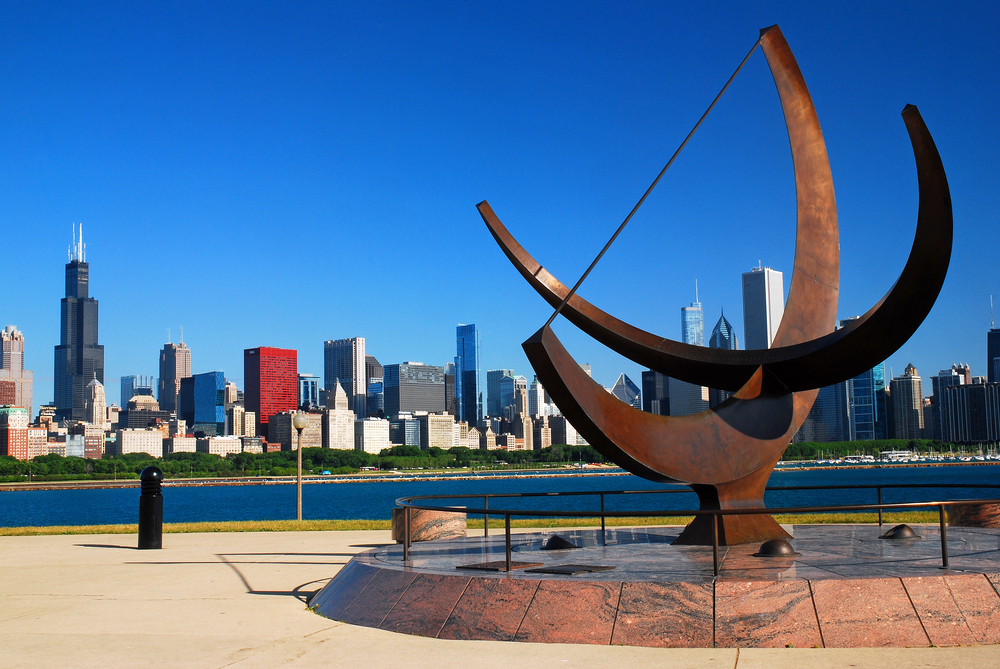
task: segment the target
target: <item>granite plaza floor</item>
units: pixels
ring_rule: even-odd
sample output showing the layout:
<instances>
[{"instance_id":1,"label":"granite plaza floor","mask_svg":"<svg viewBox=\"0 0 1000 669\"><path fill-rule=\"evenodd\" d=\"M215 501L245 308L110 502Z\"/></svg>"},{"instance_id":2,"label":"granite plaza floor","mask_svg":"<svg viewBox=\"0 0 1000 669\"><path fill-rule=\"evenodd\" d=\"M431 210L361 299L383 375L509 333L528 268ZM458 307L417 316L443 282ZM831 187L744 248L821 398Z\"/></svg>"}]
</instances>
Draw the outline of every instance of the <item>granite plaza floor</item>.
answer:
<instances>
[{"instance_id":1,"label":"granite plaza floor","mask_svg":"<svg viewBox=\"0 0 1000 669\"><path fill-rule=\"evenodd\" d=\"M389 532L250 533L165 535L161 551L135 551L135 536L120 535L0 537L0 667L94 667L98 666L215 667L353 667L379 665L401 667L638 667L797 667L991 667L1000 666L1000 646L986 645L927 648L846 649L820 648L732 648L674 649L596 645L434 639L332 621L307 609L306 601L360 551L389 547Z\"/></svg>"}]
</instances>

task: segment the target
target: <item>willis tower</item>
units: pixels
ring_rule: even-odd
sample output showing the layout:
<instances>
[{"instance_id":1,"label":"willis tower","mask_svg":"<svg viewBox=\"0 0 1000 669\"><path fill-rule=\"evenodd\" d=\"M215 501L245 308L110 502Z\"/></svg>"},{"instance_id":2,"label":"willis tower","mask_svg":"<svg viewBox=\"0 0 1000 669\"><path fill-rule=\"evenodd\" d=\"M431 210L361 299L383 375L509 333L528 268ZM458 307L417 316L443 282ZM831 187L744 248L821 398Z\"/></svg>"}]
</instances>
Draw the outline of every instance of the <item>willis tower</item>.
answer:
<instances>
[{"instance_id":1,"label":"willis tower","mask_svg":"<svg viewBox=\"0 0 1000 669\"><path fill-rule=\"evenodd\" d=\"M81 421L85 420L85 391L87 384L96 378L100 383L104 384L104 346L98 344L98 301L89 296L89 264L85 262L85 249L82 239L82 223L78 242L74 225L73 244L69 252L69 261L65 268L65 296L61 301L61 321L60 344L55 347L54 372L54 399L57 417Z\"/></svg>"}]
</instances>

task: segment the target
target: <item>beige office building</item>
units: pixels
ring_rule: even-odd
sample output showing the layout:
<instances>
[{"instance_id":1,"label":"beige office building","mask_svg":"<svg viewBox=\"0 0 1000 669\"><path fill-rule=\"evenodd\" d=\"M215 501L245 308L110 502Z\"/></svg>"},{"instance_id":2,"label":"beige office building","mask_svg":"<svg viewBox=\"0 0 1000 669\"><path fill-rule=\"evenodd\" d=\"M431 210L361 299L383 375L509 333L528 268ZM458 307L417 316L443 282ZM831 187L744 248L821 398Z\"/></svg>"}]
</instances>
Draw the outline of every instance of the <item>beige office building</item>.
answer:
<instances>
[{"instance_id":1,"label":"beige office building","mask_svg":"<svg viewBox=\"0 0 1000 669\"><path fill-rule=\"evenodd\" d=\"M9 392L0 391L0 404L8 404L26 409L30 418L33 414L33 371L24 369L24 335L11 324L0 330L0 385Z\"/></svg>"},{"instance_id":2,"label":"beige office building","mask_svg":"<svg viewBox=\"0 0 1000 669\"><path fill-rule=\"evenodd\" d=\"M292 425L292 420L296 413L286 411L271 416L268 429L268 443L281 443L281 451L292 451L297 450L299 441L298 432ZM301 436L301 445L303 449L310 448L319 448L323 446L322 433L323 414L317 413L304 413L308 424L303 430Z\"/></svg>"},{"instance_id":3,"label":"beige office building","mask_svg":"<svg viewBox=\"0 0 1000 669\"><path fill-rule=\"evenodd\" d=\"M425 450L434 447L449 450L454 444L454 417L447 413L440 413L426 414L418 413L417 418L420 425L421 439L421 448Z\"/></svg>"},{"instance_id":4,"label":"beige office building","mask_svg":"<svg viewBox=\"0 0 1000 669\"><path fill-rule=\"evenodd\" d=\"M213 437L196 439L196 448L197 452L217 455L223 457L229 454L235 454L243 451L241 437L229 436L227 437Z\"/></svg>"},{"instance_id":5,"label":"beige office building","mask_svg":"<svg viewBox=\"0 0 1000 669\"><path fill-rule=\"evenodd\" d=\"M197 441L195 437L179 436L174 436L163 440L163 449L164 455L175 453L188 452L192 453L197 452Z\"/></svg>"},{"instance_id":6,"label":"beige office building","mask_svg":"<svg viewBox=\"0 0 1000 669\"><path fill-rule=\"evenodd\" d=\"M894 420L895 424L895 434L891 437L899 439L919 439L923 437L924 420L923 411L922 380L919 376L916 368L911 364L907 364L903 376L892 379L890 385Z\"/></svg>"},{"instance_id":7,"label":"beige office building","mask_svg":"<svg viewBox=\"0 0 1000 669\"><path fill-rule=\"evenodd\" d=\"M374 418L363 419L357 419L354 424L355 432L355 449L373 454L379 454L382 450L390 448L389 433L389 420Z\"/></svg>"},{"instance_id":8,"label":"beige office building","mask_svg":"<svg viewBox=\"0 0 1000 669\"><path fill-rule=\"evenodd\" d=\"M116 433L116 440L109 445L108 451L113 455L121 455L131 453L145 453L153 457L159 458L163 456L163 432L157 428L147 429L119 429Z\"/></svg>"}]
</instances>

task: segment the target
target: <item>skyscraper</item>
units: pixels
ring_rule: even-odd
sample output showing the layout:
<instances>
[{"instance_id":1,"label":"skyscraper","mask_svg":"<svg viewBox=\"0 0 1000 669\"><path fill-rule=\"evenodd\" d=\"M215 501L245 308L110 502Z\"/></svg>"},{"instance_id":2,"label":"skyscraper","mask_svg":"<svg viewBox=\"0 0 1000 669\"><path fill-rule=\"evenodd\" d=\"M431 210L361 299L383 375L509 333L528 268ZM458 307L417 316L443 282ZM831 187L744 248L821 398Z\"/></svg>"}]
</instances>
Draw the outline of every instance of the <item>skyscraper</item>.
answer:
<instances>
[{"instance_id":1,"label":"skyscraper","mask_svg":"<svg viewBox=\"0 0 1000 669\"><path fill-rule=\"evenodd\" d=\"M293 350L268 347L261 347L244 350L244 403L246 411L256 413L256 434L265 438L270 417L284 411L292 412L297 410L298 390L297 351Z\"/></svg>"},{"instance_id":2,"label":"skyscraper","mask_svg":"<svg viewBox=\"0 0 1000 669\"><path fill-rule=\"evenodd\" d=\"M641 394L639 389L626 374L622 373L616 381L611 391L614 396L625 403L635 408L640 409L642 408Z\"/></svg>"},{"instance_id":3,"label":"skyscraper","mask_svg":"<svg viewBox=\"0 0 1000 669\"><path fill-rule=\"evenodd\" d=\"M732 326L722 313L713 330L708 344L709 348L728 350L738 350L738 340ZM730 397L731 391L716 389L709 389L709 404L710 408L714 408Z\"/></svg>"},{"instance_id":4,"label":"skyscraper","mask_svg":"<svg viewBox=\"0 0 1000 669\"><path fill-rule=\"evenodd\" d=\"M120 385L120 403L122 407L125 407L130 399L136 395L146 395L153 396L153 378L150 376L138 375L121 376Z\"/></svg>"},{"instance_id":5,"label":"skyscraper","mask_svg":"<svg viewBox=\"0 0 1000 669\"><path fill-rule=\"evenodd\" d=\"M527 387L527 379L523 376L506 376L501 379L499 387L500 401L500 413L498 417L505 417L508 421L512 419L516 412L516 403L518 394L522 389L526 391Z\"/></svg>"},{"instance_id":6,"label":"skyscraper","mask_svg":"<svg viewBox=\"0 0 1000 669\"><path fill-rule=\"evenodd\" d=\"M935 439L942 439L951 432L948 424L949 416L945 406L946 390L950 386L966 385L966 367L954 364L951 369L941 370L938 375L931 377L932 387L932 398L936 423L933 427L933 433L925 436Z\"/></svg>"},{"instance_id":7,"label":"skyscraper","mask_svg":"<svg viewBox=\"0 0 1000 669\"><path fill-rule=\"evenodd\" d=\"M988 332L987 339L987 377L989 383L995 383L1000 382L1000 365L997 361L1000 357L1000 329L993 328L991 322L991 328Z\"/></svg>"},{"instance_id":8,"label":"skyscraper","mask_svg":"<svg viewBox=\"0 0 1000 669\"><path fill-rule=\"evenodd\" d=\"M922 381L912 364L908 364L904 371L904 376L893 378L890 383L894 417L895 434L889 436L892 438L905 439L920 439L923 435L923 408Z\"/></svg>"},{"instance_id":9,"label":"skyscraper","mask_svg":"<svg viewBox=\"0 0 1000 669\"><path fill-rule=\"evenodd\" d=\"M166 343L160 352L159 363L158 401L163 411L178 412L178 401L181 379L191 377L191 351L183 341L178 344ZM122 397L123 406L129 399Z\"/></svg>"},{"instance_id":10,"label":"skyscraper","mask_svg":"<svg viewBox=\"0 0 1000 669\"><path fill-rule=\"evenodd\" d=\"M850 439L861 441L888 438L887 426L884 363L880 363L873 368L847 381L851 434Z\"/></svg>"},{"instance_id":11,"label":"skyscraper","mask_svg":"<svg viewBox=\"0 0 1000 669\"><path fill-rule=\"evenodd\" d=\"M300 407L312 408L320 406L320 378L311 374L298 374L299 397L298 401Z\"/></svg>"},{"instance_id":12,"label":"skyscraper","mask_svg":"<svg viewBox=\"0 0 1000 669\"><path fill-rule=\"evenodd\" d=\"M369 417L385 417L384 404L384 368L374 356L366 355L365 360L366 373L368 386L367 395L367 413Z\"/></svg>"},{"instance_id":13,"label":"skyscraper","mask_svg":"<svg viewBox=\"0 0 1000 669\"><path fill-rule=\"evenodd\" d=\"M763 349L769 348L779 327L784 307L783 280L782 272L759 266L742 275L744 334L744 342L746 350Z\"/></svg>"},{"instance_id":14,"label":"skyscraper","mask_svg":"<svg viewBox=\"0 0 1000 669\"><path fill-rule=\"evenodd\" d=\"M642 387L641 398L643 411L659 415L669 415L668 376L655 371L648 370L642 372L641 379Z\"/></svg>"},{"instance_id":15,"label":"skyscraper","mask_svg":"<svg viewBox=\"0 0 1000 669\"><path fill-rule=\"evenodd\" d=\"M479 361L481 357L481 344L480 335L474 324L459 324L456 329L457 350L456 355L456 397L459 411L458 420L466 422L471 426L479 426L482 419L482 408L481 385L479 377Z\"/></svg>"},{"instance_id":16,"label":"skyscraper","mask_svg":"<svg viewBox=\"0 0 1000 669\"><path fill-rule=\"evenodd\" d=\"M502 409L500 387L501 380L506 376L514 377L514 370L510 369L496 369L487 371L487 415L491 417L499 417L502 413Z\"/></svg>"},{"instance_id":17,"label":"skyscraper","mask_svg":"<svg viewBox=\"0 0 1000 669\"><path fill-rule=\"evenodd\" d=\"M952 385L944 391L944 402L945 410L948 415L948 431L943 436L947 442L966 444L996 444L1000 439L1000 384L987 383L981 383Z\"/></svg>"},{"instance_id":18,"label":"skyscraper","mask_svg":"<svg viewBox=\"0 0 1000 669\"><path fill-rule=\"evenodd\" d=\"M850 440L851 431L847 382L841 382L821 388L805 420L796 436L795 440L805 442L833 442Z\"/></svg>"},{"instance_id":19,"label":"skyscraper","mask_svg":"<svg viewBox=\"0 0 1000 669\"><path fill-rule=\"evenodd\" d=\"M89 265L85 260L85 247L82 241L82 224L78 242L74 225L73 244L69 252L69 261L65 267L65 296L61 301L61 316L60 343L54 349L54 399L57 417L82 421L85 417L85 387L94 378L104 384L104 347L98 344L98 300L89 297Z\"/></svg>"},{"instance_id":20,"label":"skyscraper","mask_svg":"<svg viewBox=\"0 0 1000 669\"><path fill-rule=\"evenodd\" d=\"M0 381L0 385L9 386L11 392L6 394L0 392L5 398L0 404L9 404L26 409L29 416L33 415L33 375L32 371L24 369L24 335L12 325L7 325L0 333Z\"/></svg>"},{"instance_id":21,"label":"skyscraper","mask_svg":"<svg viewBox=\"0 0 1000 669\"><path fill-rule=\"evenodd\" d=\"M722 313L718 321L713 330L708 344L709 348L728 350L738 350L738 339L732 326Z\"/></svg>"},{"instance_id":22,"label":"skyscraper","mask_svg":"<svg viewBox=\"0 0 1000 669\"><path fill-rule=\"evenodd\" d=\"M365 338L355 337L338 340L328 340L324 342L324 387L328 392L334 390L334 380L338 378L348 396L349 408L354 411L358 419L363 419L367 414L367 384Z\"/></svg>"},{"instance_id":23,"label":"skyscraper","mask_svg":"<svg viewBox=\"0 0 1000 669\"><path fill-rule=\"evenodd\" d=\"M193 389L193 415L189 420L188 425L194 433L203 432L209 436L224 436L226 424L225 407L225 375L221 370L192 375Z\"/></svg>"},{"instance_id":24,"label":"skyscraper","mask_svg":"<svg viewBox=\"0 0 1000 669\"><path fill-rule=\"evenodd\" d=\"M104 387L99 381L93 378L87 386L86 399L86 412L85 421L90 424L99 426L104 429L106 421L106 401Z\"/></svg>"},{"instance_id":25,"label":"skyscraper","mask_svg":"<svg viewBox=\"0 0 1000 669\"><path fill-rule=\"evenodd\" d=\"M385 412L388 417L393 418L401 411L426 411L430 413L439 413L444 411L445 398L444 367L423 364L419 362L406 362L384 366L384 390Z\"/></svg>"},{"instance_id":26,"label":"skyscraper","mask_svg":"<svg viewBox=\"0 0 1000 669\"><path fill-rule=\"evenodd\" d=\"M701 304L698 299L697 282L696 285L696 299L687 307L681 307L681 341L691 345L704 346L704 322Z\"/></svg>"}]
</instances>

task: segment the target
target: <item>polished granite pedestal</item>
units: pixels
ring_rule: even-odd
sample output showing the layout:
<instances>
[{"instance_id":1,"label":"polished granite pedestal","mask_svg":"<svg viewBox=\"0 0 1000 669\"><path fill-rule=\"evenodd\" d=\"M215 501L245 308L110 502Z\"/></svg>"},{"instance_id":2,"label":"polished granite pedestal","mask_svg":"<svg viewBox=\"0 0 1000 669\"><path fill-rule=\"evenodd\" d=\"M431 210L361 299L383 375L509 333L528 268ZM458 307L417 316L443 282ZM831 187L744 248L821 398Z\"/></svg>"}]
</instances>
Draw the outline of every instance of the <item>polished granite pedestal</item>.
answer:
<instances>
[{"instance_id":1,"label":"polished granite pedestal","mask_svg":"<svg viewBox=\"0 0 1000 669\"><path fill-rule=\"evenodd\" d=\"M938 526L915 526L919 538L890 541L878 537L886 529L871 525L788 525L798 557L754 558L758 545L720 547L720 575L713 576L712 547L671 545L681 528L609 529L604 537L598 530L562 530L512 535L513 562L536 565L503 573L466 568L505 559L504 535L419 543L413 546L408 563L402 561L402 546L385 546L358 555L309 601L310 607L325 616L348 623L437 638L672 647L861 647L1000 644L1000 529L948 527L949 570L943 569ZM541 550L555 533L579 548Z\"/></svg>"}]
</instances>

